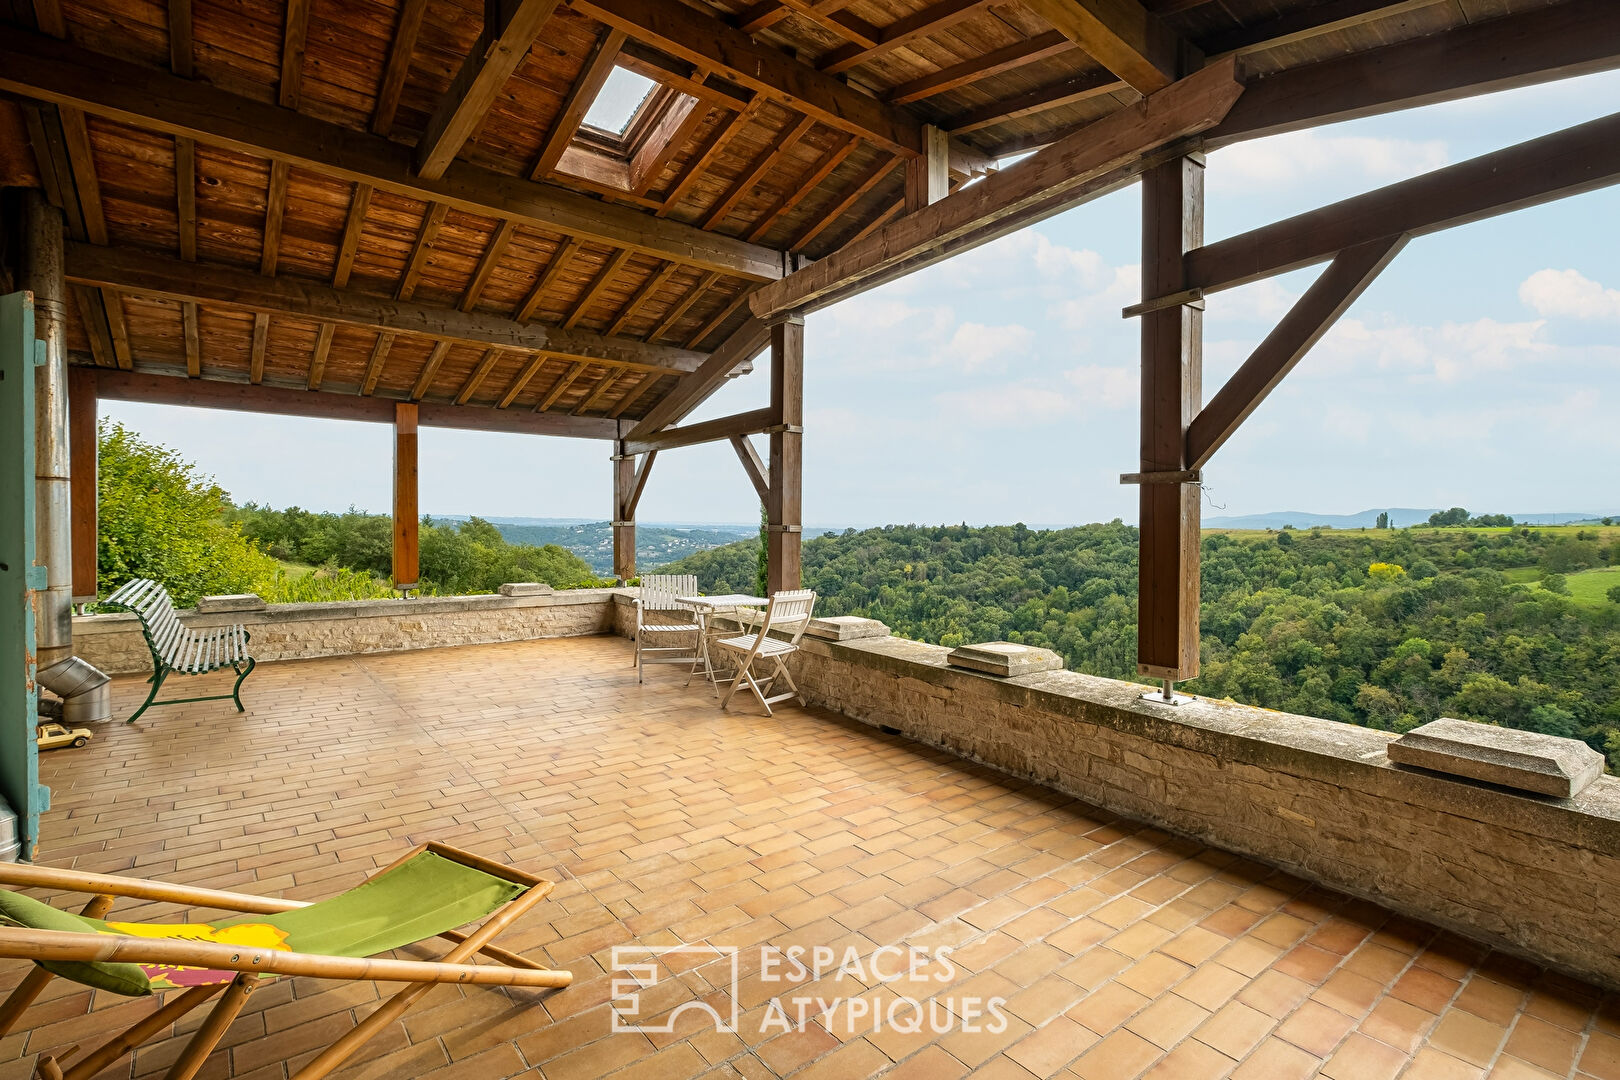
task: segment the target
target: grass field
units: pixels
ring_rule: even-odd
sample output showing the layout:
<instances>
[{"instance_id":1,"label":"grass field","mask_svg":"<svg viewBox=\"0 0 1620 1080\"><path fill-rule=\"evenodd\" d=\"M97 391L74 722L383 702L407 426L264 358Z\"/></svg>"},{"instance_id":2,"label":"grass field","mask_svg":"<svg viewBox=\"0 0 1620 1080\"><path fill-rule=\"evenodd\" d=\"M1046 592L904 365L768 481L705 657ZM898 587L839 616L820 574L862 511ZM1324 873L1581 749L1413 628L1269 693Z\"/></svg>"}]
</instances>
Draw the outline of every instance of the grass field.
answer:
<instances>
[{"instance_id":1,"label":"grass field","mask_svg":"<svg viewBox=\"0 0 1620 1080\"><path fill-rule=\"evenodd\" d=\"M1566 580L1571 598L1580 603L1591 606L1602 606L1610 603L1607 597L1608 590L1620 584L1620 566L1584 571L1568 575Z\"/></svg>"}]
</instances>

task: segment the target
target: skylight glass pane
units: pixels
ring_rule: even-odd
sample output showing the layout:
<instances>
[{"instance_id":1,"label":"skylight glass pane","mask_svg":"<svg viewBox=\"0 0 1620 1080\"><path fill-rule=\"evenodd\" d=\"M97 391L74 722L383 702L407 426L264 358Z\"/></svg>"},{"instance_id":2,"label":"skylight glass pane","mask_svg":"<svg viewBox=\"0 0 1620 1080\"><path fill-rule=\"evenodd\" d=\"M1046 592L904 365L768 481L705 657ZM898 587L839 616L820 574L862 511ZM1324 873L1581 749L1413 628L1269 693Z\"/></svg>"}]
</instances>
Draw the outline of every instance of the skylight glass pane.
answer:
<instances>
[{"instance_id":1,"label":"skylight glass pane","mask_svg":"<svg viewBox=\"0 0 1620 1080\"><path fill-rule=\"evenodd\" d=\"M624 68L614 66L586 114L583 122L588 126L617 135L623 135L641 105L656 87L652 81Z\"/></svg>"}]
</instances>

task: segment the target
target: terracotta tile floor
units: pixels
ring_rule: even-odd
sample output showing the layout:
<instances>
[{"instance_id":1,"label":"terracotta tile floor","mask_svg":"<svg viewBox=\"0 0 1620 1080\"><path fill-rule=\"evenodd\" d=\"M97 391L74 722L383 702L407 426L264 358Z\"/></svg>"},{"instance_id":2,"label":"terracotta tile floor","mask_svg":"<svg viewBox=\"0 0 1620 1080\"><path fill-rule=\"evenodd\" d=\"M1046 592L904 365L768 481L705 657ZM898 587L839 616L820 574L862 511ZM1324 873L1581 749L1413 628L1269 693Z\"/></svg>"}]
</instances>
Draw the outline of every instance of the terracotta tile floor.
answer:
<instances>
[{"instance_id":1,"label":"terracotta tile floor","mask_svg":"<svg viewBox=\"0 0 1620 1080\"><path fill-rule=\"evenodd\" d=\"M1620 1017L1597 991L1250 863L818 711L720 715L705 689L683 690L676 668L655 668L638 688L626 641L594 638L266 665L249 681L245 716L219 701L155 710L137 728L109 725L86 750L46 754L41 771L56 792L43 854L53 864L315 899L348 886L419 839L439 837L557 878L561 886L504 943L577 975L574 987L548 995L442 987L370 1046L344 1076L467 1078L841 1077L1156 1078L1620 1078ZM283 1077L374 1005L375 986L283 980L260 989L202 1076ZM30 1019L39 1026L0 1039L0 1080L26 1076L36 1052L96 1040L154 1003L95 995L57 979ZM709 952L665 954L632 1016L670 1030L612 1032L614 946L735 945L735 961ZM799 974L771 947L828 946L833 969ZM145 1049L117 1075L149 1076L166 1068L180 1048L174 1039ZM693 1003L740 1016L735 1033L720 1031ZM127 713L140 695L139 679L118 680L118 703ZM118 909L139 918L166 914L157 904ZM0 980L9 989L23 966L3 961Z\"/></svg>"}]
</instances>

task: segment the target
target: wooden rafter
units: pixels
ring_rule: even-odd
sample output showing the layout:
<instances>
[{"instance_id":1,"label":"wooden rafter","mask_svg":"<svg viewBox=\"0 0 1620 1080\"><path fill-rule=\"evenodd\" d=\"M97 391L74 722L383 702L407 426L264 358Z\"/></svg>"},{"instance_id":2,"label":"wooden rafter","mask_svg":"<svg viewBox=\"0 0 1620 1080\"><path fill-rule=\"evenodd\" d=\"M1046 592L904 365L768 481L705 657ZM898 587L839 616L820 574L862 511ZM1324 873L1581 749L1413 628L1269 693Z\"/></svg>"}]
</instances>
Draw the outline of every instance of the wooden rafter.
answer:
<instances>
[{"instance_id":1,"label":"wooden rafter","mask_svg":"<svg viewBox=\"0 0 1620 1080\"><path fill-rule=\"evenodd\" d=\"M682 4L659 0L573 0L576 9L693 64L700 65L758 93L766 93L791 108L835 128L865 137L895 152L909 155L919 152L919 121L908 113L872 99L828 75L814 71L784 53L761 44L729 24Z\"/></svg>"},{"instance_id":2,"label":"wooden rafter","mask_svg":"<svg viewBox=\"0 0 1620 1080\"><path fill-rule=\"evenodd\" d=\"M435 109L417 145L415 159L419 175L432 180L442 177L464 144L472 137L493 105L503 86L526 56L539 33L557 6L558 0L492 0L485 5L486 22L478 38Z\"/></svg>"},{"instance_id":3,"label":"wooden rafter","mask_svg":"<svg viewBox=\"0 0 1620 1080\"><path fill-rule=\"evenodd\" d=\"M396 299L409 300L414 293L448 211L448 207L440 203L434 203L429 206L407 261L405 269L396 291Z\"/></svg>"},{"instance_id":4,"label":"wooden rafter","mask_svg":"<svg viewBox=\"0 0 1620 1080\"><path fill-rule=\"evenodd\" d=\"M889 174L897 166L896 158L882 157L868 168L825 213L816 215L788 245L790 251L800 252L826 229L836 223L862 198Z\"/></svg>"},{"instance_id":5,"label":"wooden rafter","mask_svg":"<svg viewBox=\"0 0 1620 1080\"><path fill-rule=\"evenodd\" d=\"M693 347L707 338L722 325L746 303L752 290L745 288L741 290L724 305L688 339L688 348Z\"/></svg>"},{"instance_id":6,"label":"wooden rafter","mask_svg":"<svg viewBox=\"0 0 1620 1080\"><path fill-rule=\"evenodd\" d=\"M172 376L96 369L97 395L104 400L139 401L173 405L393 424L398 400L325 390L312 392L305 389L177 378ZM423 403L417 407L421 426L613 440L617 425L610 420L553 415L539 416L487 408L465 408L446 403Z\"/></svg>"},{"instance_id":7,"label":"wooden rafter","mask_svg":"<svg viewBox=\"0 0 1620 1080\"><path fill-rule=\"evenodd\" d=\"M833 294L843 295L897 263L993 225L998 220L1142 160L1150 151L1217 125L1243 92L1232 59L1211 65L1154 96L1109 115L1031 157L844 246L838 252L754 293L750 302L755 315L763 318L783 311L806 311L825 304Z\"/></svg>"},{"instance_id":8,"label":"wooden rafter","mask_svg":"<svg viewBox=\"0 0 1620 1080\"><path fill-rule=\"evenodd\" d=\"M84 114L75 108L63 107L58 110L72 187L76 192L86 238L94 243L107 244L108 236L100 192L100 187Z\"/></svg>"},{"instance_id":9,"label":"wooden rafter","mask_svg":"<svg viewBox=\"0 0 1620 1080\"><path fill-rule=\"evenodd\" d=\"M606 262L565 319L562 325L566 329L573 329L585 317L602 292L618 274L630 256L630 252L621 250L614 253Z\"/></svg>"},{"instance_id":10,"label":"wooden rafter","mask_svg":"<svg viewBox=\"0 0 1620 1080\"><path fill-rule=\"evenodd\" d=\"M349 182L361 181L411 199L440 202L462 211L572 235L757 280L773 280L782 274L781 253L677 222L652 220L643 212L550 185L535 184L459 162L447 177L432 181L414 175L407 147L268 103L232 95L200 81L180 79L164 71L86 50L30 31L9 28L0 38L0 90L79 109L143 128L278 161Z\"/></svg>"},{"instance_id":11,"label":"wooden rafter","mask_svg":"<svg viewBox=\"0 0 1620 1080\"><path fill-rule=\"evenodd\" d=\"M308 390L319 390L324 379L325 368L335 327L330 323L322 323L319 327L316 341L307 375L306 385Z\"/></svg>"},{"instance_id":12,"label":"wooden rafter","mask_svg":"<svg viewBox=\"0 0 1620 1080\"><path fill-rule=\"evenodd\" d=\"M75 298L95 363L98 367L117 368L117 362L99 290L76 286L69 286Z\"/></svg>"},{"instance_id":13,"label":"wooden rafter","mask_svg":"<svg viewBox=\"0 0 1620 1080\"><path fill-rule=\"evenodd\" d=\"M471 280L458 306L463 311L472 311L505 251L516 228L515 224L509 221L503 221L499 225L482 255Z\"/></svg>"},{"instance_id":14,"label":"wooden rafter","mask_svg":"<svg viewBox=\"0 0 1620 1080\"><path fill-rule=\"evenodd\" d=\"M581 247L580 241L574 238L569 238L555 250L543 273L539 276L526 298L520 303L513 317L517 322L527 322L531 320L542 299Z\"/></svg>"},{"instance_id":15,"label":"wooden rafter","mask_svg":"<svg viewBox=\"0 0 1620 1080\"><path fill-rule=\"evenodd\" d=\"M744 237L751 242L757 242L782 218L797 208L799 204L819 187L848 157L861 143L853 136L845 136L834 144L799 182L798 186L786 192L754 222Z\"/></svg>"},{"instance_id":16,"label":"wooden rafter","mask_svg":"<svg viewBox=\"0 0 1620 1080\"><path fill-rule=\"evenodd\" d=\"M1074 50L1077 46L1060 32L1051 31L977 57L907 81L892 88L883 95L884 100L894 104L905 104L928 98L1024 65Z\"/></svg>"},{"instance_id":17,"label":"wooden rafter","mask_svg":"<svg viewBox=\"0 0 1620 1080\"><path fill-rule=\"evenodd\" d=\"M1126 85L1107 71L1101 69L1063 79L1009 98L995 101L964 112L944 121L942 126L954 135L962 135L1010 121L1034 115L1047 110L1073 104L1126 89Z\"/></svg>"},{"instance_id":18,"label":"wooden rafter","mask_svg":"<svg viewBox=\"0 0 1620 1080\"><path fill-rule=\"evenodd\" d=\"M403 0L398 21L391 40L388 60L378 91L370 128L378 136L387 136L391 130L409 70L411 59L427 5L427 0Z\"/></svg>"},{"instance_id":19,"label":"wooden rafter","mask_svg":"<svg viewBox=\"0 0 1620 1080\"><path fill-rule=\"evenodd\" d=\"M831 73L839 73L887 54L918 39L939 33L989 7L990 0L939 0L926 8L904 17L877 32L875 40L859 41L834 50L817 63L818 69Z\"/></svg>"},{"instance_id":20,"label":"wooden rafter","mask_svg":"<svg viewBox=\"0 0 1620 1080\"><path fill-rule=\"evenodd\" d=\"M757 96L738 112L728 113L718 121L703 147L689 159L684 169L665 197L657 213L657 217L664 217L674 210L703 175L731 138L745 129L765 102L764 96Z\"/></svg>"},{"instance_id":21,"label":"wooden rafter","mask_svg":"<svg viewBox=\"0 0 1620 1080\"><path fill-rule=\"evenodd\" d=\"M197 304L188 302L181 305L182 317L182 328L188 378L198 378L201 374L201 342Z\"/></svg>"},{"instance_id":22,"label":"wooden rafter","mask_svg":"<svg viewBox=\"0 0 1620 1080\"><path fill-rule=\"evenodd\" d=\"M197 179L194 141L187 138L175 137L175 150L176 197L179 251L182 258L189 261L196 259L197 231L197 216L196 205Z\"/></svg>"},{"instance_id":23,"label":"wooden rafter","mask_svg":"<svg viewBox=\"0 0 1620 1080\"><path fill-rule=\"evenodd\" d=\"M653 387L662 378L656 373L648 372L642 374L639 382L628 388L617 403L608 411L607 416L612 419L616 419L623 415Z\"/></svg>"},{"instance_id":24,"label":"wooden rafter","mask_svg":"<svg viewBox=\"0 0 1620 1080\"><path fill-rule=\"evenodd\" d=\"M586 60L545 140L538 158L530 172L531 179L542 180L552 173L607 79L627 38L623 31L609 28L597 40Z\"/></svg>"},{"instance_id":25,"label":"wooden rafter","mask_svg":"<svg viewBox=\"0 0 1620 1080\"><path fill-rule=\"evenodd\" d=\"M502 352L497 348L491 347L485 351L484 355L465 381L455 398L456 405L465 405L479 388L502 357Z\"/></svg>"},{"instance_id":26,"label":"wooden rafter","mask_svg":"<svg viewBox=\"0 0 1620 1080\"><path fill-rule=\"evenodd\" d=\"M630 160L631 194L644 197L661 177L668 164L690 141L710 111L706 104L695 99L676 103L659 127L650 134L646 142Z\"/></svg>"},{"instance_id":27,"label":"wooden rafter","mask_svg":"<svg viewBox=\"0 0 1620 1080\"><path fill-rule=\"evenodd\" d=\"M249 379L251 384L262 384L269 322L269 313L256 312L254 316L251 341Z\"/></svg>"},{"instance_id":28,"label":"wooden rafter","mask_svg":"<svg viewBox=\"0 0 1620 1080\"><path fill-rule=\"evenodd\" d=\"M591 391L582 397L581 401L571 411L573 415L582 415L597 408L599 402L619 379L625 373L619 370L609 369L598 381Z\"/></svg>"},{"instance_id":29,"label":"wooden rafter","mask_svg":"<svg viewBox=\"0 0 1620 1080\"><path fill-rule=\"evenodd\" d=\"M679 267L673 263L666 263L648 277L630 298L614 318L605 331L609 336L617 336L634 317L640 308L675 272Z\"/></svg>"},{"instance_id":30,"label":"wooden rafter","mask_svg":"<svg viewBox=\"0 0 1620 1080\"><path fill-rule=\"evenodd\" d=\"M582 360L572 364L562 373L536 405L534 412L547 412L574 383L590 365Z\"/></svg>"},{"instance_id":31,"label":"wooden rafter","mask_svg":"<svg viewBox=\"0 0 1620 1080\"><path fill-rule=\"evenodd\" d=\"M781 131L773 141L732 184L723 196L702 218L701 227L708 229L720 224L746 195L756 187L790 149L806 136L816 123L814 118L805 116Z\"/></svg>"},{"instance_id":32,"label":"wooden rafter","mask_svg":"<svg viewBox=\"0 0 1620 1080\"><path fill-rule=\"evenodd\" d=\"M361 391L362 395L371 395L374 391L385 365L395 338L394 332L383 331L378 334L369 357L366 371L363 379Z\"/></svg>"},{"instance_id":33,"label":"wooden rafter","mask_svg":"<svg viewBox=\"0 0 1620 1080\"><path fill-rule=\"evenodd\" d=\"M421 401L436 379L440 367L451 346L449 341L439 341L434 344L430 353L415 381L409 395L410 401Z\"/></svg>"},{"instance_id":34,"label":"wooden rafter","mask_svg":"<svg viewBox=\"0 0 1620 1080\"><path fill-rule=\"evenodd\" d=\"M364 226L364 220L369 207L372 191L370 184L357 182L353 187L350 203L332 281L333 286L340 289L347 286L353 267Z\"/></svg>"},{"instance_id":35,"label":"wooden rafter","mask_svg":"<svg viewBox=\"0 0 1620 1080\"><path fill-rule=\"evenodd\" d=\"M151 253L71 242L67 246L67 277L72 282L179 302L189 300L213 307L310 319L484 347L495 346L525 352L541 351L679 374L697 369L704 357L693 351L535 323L525 325L495 313L469 312L386 299L306 281L263 277L241 269L183 261Z\"/></svg>"},{"instance_id":36,"label":"wooden rafter","mask_svg":"<svg viewBox=\"0 0 1620 1080\"><path fill-rule=\"evenodd\" d=\"M282 107L292 109L298 108L301 95L301 84L306 46L308 18L314 0L288 0L286 10L281 53L278 101Z\"/></svg>"},{"instance_id":37,"label":"wooden rafter","mask_svg":"<svg viewBox=\"0 0 1620 1080\"><path fill-rule=\"evenodd\" d=\"M497 408L504 409L509 407L522 392L533 378L551 358L543 353L534 355L513 378L497 404Z\"/></svg>"},{"instance_id":38,"label":"wooden rafter","mask_svg":"<svg viewBox=\"0 0 1620 1080\"><path fill-rule=\"evenodd\" d=\"M769 341L770 327L756 318L749 318L708 358L698 370L683 378L671 391L660 398L626 435L626 439L641 439L677 423L721 387L737 368L752 359Z\"/></svg>"},{"instance_id":39,"label":"wooden rafter","mask_svg":"<svg viewBox=\"0 0 1620 1080\"><path fill-rule=\"evenodd\" d=\"M1233 53L1239 54L1289 45L1327 34L1351 29L1374 22L1450 2L1450 0L1328 0L1313 6L1294 10L1273 18L1213 35L1198 42L1199 48L1208 56L1221 56Z\"/></svg>"},{"instance_id":40,"label":"wooden rafter","mask_svg":"<svg viewBox=\"0 0 1620 1080\"><path fill-rule=\"evenodd\" d=\"M655 341L663 336L673 328L693 304L715 286L720 276L714 272L706 275L693 287L687 290L685 294L667 310L663 317L647 336L647 341Z\"/></svg>"},{"instance_id":41,"label":"wooden rafter","mask_svg":"<svg viewBox=\"0 0 1620 1080\"><path fill-rule=\"evenodd\" d=\"M1137 0L1022 0L1029 7L1114 74L1144 95L1160 91L1178 78L1182 45L1164 22L1144 8Z\"/></svg>"},{"instance_id":42,"label":"wooden rafter","mask_svg":"<svg viewBox=\"0 0 1620 1080\"><path fill-rule=\"evenodd\" d=\"M1378 238L1406 234L1418 236L1607 186L1620 182L1620 112L1434 171L1189 251L1186 256L1187 287L1212 292L1248 283L1327 259L1346 249Z\"/></svg>"},{"instance_id":43,"label":"wooden rafter","mask_svg":"<svg viewBox=\"0 0 1620 1080\"><path fill-rule=\"evenodd\" d=\"M260 274L273 277L276 272L290 170L285 161L271 161L266 197L265 219L262 233Z\"/></svg>"},{"instance_id":44,"label":"wooden rafter","mask_svg":"<svg viewBox=\"0 0 1620 1080\"><path fill-rule=\"evenodd\" d=\"M133 370L133 358L122 299L119 293L109 288L102 288L101 293L117 366L121 370Z\"/></svg>"},{"instance_id":45,"label":"wooden rafter","mask_svg":"<svg viewBox=\"0 0 1620 1080\"><path fill-rule=\"evenodd\" d=\"M26 0L18 0L15 6L21 12L27 12L31 6L34 21L41 31L59 38L67 36L67 28L59 0L32 0L31 4Z\"/></svg>"},{"instance_id":46,"label":"wooden rafter","mask_svg":"<svg viewBox=\"0 0 1620 1080\"><path fill-rule=\"evenodd\" d=\"M167 24L169 39L170 70L177 76L190 79L194 73L192 0L167 0Z\"/></svg>"}]
</instances>

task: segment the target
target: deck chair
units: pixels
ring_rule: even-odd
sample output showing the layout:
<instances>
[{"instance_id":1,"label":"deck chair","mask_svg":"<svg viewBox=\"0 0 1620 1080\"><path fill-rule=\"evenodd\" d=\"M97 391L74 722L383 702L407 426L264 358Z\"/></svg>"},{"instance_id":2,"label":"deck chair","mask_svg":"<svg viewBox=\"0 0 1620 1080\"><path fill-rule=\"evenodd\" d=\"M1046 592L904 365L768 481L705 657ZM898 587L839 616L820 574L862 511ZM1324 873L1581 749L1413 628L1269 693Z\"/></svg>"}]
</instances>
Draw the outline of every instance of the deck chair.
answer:
<instances>
[{"instance_id":1,"label":"deck chair","mask_svg":"<svg viewBox=\"0 0 1620 1080\"><path fill-rule=\"evenodd\" d=\"M650 663L675 663L694 667L699 657L697 637L703 631L696 622L691 608L678 602L678 597L698 595L696 575L641 575L640 591L636 601L635 664L639 682L643 681L644 665ZM679 613L679 617L672 618L666 613L652 620L646 618L648 612ZM653 644L677 640L679 644Z\"/></svg>"},{"instance_id":2,"label":"deck chair","mask_svg":"<svg viewBox=\"0 0 1620 1080\"><path fill-rule=\"evenodd\" d=\"M814 590L779 591L771 597L762 617L751 632L719 640L715 643L732 660L734 673L721 703L722 710L726 709L739 687L746 684L771 717L771 704L796 697L803 706L804 700L790 676L785 662L787 657L798 650L800 641L810 622L816 598ZM769 674L760 679L755 673L755 664L764 660L774 666ZM771 694L779 680L788 687L787 692ZM788 635L784 638L772 635L772 631Z\"/></svg>"},{"instance_id":3,"label":"deck chair","mask_svg":"<svg viewBox=\"0 0 1620 1080\"><path fill-rule=\"evenodd\" d=\"M570 972L551 970L492 944L493 939L552 892L553 883L443 844L425 843L356 887L324 901L308 903L20 864L0 864L0 884L93 894L82 913L73 914L0 888L0 957L31 959L36 965L0 1007L0 1037L9 1030L54 976L129 997L171 991L159 1009L75 1061L76 1045L59 1060L47 1053L36 1059L35 1080L88 1080L216 995L221 996L168 1071L166 1080L189 1080L198 1072L258 983L280 976L399 982L408 984L296 1073L297 1080L314 1080L330 1073L438 983L562 988L571 982ZM119 896L248 914L218 921L171 924L109 922L101 919ZM437 936L455 943L441 961L413 961L367 958ZM467 934L456 929L488 916L481 926ZM470 963L476 952L497 963L484 965Z\"/></svg>"}]
</instances>

